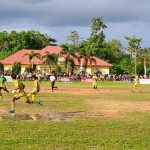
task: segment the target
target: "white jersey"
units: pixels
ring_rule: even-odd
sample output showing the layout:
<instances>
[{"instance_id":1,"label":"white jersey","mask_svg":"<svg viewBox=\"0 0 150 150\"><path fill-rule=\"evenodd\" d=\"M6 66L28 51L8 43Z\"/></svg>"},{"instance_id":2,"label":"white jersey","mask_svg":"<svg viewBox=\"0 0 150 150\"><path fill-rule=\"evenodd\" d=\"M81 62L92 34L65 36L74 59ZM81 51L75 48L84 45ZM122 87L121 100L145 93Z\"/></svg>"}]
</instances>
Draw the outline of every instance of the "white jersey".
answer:
<instances>
[{"instance_id":1,"label":"white jersey","mask_svg":"<svg viewBox=\"0 0 150 150\"><path fill-rule=\"evenodd\" d=\"M56 80L56 79L54 75L51 75L50 78L51 83L52 82Z\"/></svg>"}]
</instances>

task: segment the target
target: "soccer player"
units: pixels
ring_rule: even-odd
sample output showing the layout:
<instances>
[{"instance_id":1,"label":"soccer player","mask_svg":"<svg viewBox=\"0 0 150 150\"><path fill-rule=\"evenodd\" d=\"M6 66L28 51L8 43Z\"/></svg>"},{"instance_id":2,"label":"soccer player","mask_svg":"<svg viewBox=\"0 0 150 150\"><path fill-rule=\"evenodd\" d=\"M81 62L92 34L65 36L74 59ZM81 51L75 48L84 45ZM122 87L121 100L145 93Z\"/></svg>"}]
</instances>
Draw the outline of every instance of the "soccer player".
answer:
<instances>
[{"instance_id":1,"label":"soccer player","mask_svg":"<svg viewBox=\"0 0 150 150\"><path fill-rule=\"evenodd\" d=\"M55 72L53 70L51 77L50 75L51 88L51 89L53 93L54 89L58 89L59 88L55 86L56 77L55 76Z\"/></svg>"},{"instance_id":2,"label":"soccer player","mask_svg":"<svg viewBox=\"0 0 150 150\"><path fill-rule=\"evenodd\" d=\"M97 79L98 79L95 72L94 73L92 78L93 86L94 89L98 90L97 87ZM99 91L97 91L97 92L98 92Z\"/></svg>"},{"instance_id":3,"label":"soccer player","mask_svg":"<svg viewBox=\"0 0 150 150\"><path fill-rule=\"evenodd\" d=\"M136 74L135 76L134 83L133 91L131 92L135 92L136 91L136 87L138 87L138 91L141 92L141 88L139 78L140 77Z\"/></svg>"},{"instance_id":4,"label":"soccer player","mask_svg":"<svg viewBox=\"0 0 150 150\"><path fill-rule=\"evenodd\" d=\"M14 89L11 91L15 94L14 95L11 101L11 109L8 111L11 113L15 113L15 101L23 97L24 97L26 102L30 104L30 102L25 91L24 92L25 85L19 80L19 76L17 79L17 76L14 74L11 75L11 76L14 81Z\"/></svg>"},{"instance_id":5,"label":"soccer player","mask_svg":"<svg viewBox=\"0 0 150 150\"><path fill-rule=\"evenodd\" d=\"M32 103L36 103L35 96L40 90L40 84L38 79L39 78L35 76L37 75L33 75L32 78L34 82L34 87L32 91L26 96L30 97L30 95L32 99ZM42 102L39 100L37 103L41 105L42 105Z\"/></svg>"},{"instance_id":6,"label":"soccer player","mask_svg":"<svg viewBox=\"0 0 150 150\"><path fill-rule=\"evenodd\" d=\"M1 74L0 77L0 98L2 98L3 97L1 91L2 90L6 91L8 94L9 92L6 87L6 81L7 81L3 74Z\"/></svg>"}]
</instances>

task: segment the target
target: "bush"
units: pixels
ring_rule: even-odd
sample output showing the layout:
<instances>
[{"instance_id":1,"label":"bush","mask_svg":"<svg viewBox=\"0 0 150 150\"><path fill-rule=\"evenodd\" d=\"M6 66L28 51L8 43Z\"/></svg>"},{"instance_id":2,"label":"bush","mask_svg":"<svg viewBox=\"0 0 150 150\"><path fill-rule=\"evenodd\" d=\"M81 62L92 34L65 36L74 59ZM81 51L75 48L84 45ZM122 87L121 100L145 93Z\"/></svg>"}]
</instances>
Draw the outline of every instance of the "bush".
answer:
<instances>
[{"instance_id":1,"label":"bush","mask_svg":"<svg viewBox=\"0 0 150 150\"><path fill-rule=\"evenodd\" d=\"M1 62L0 65L0 73L4 72L4 66Z\"/></svg>"},{"instance_id":2,"label":"bush","mask_svg":"<svg viewBox=\"0 0 150 150\"><path fill-rule=\"evenodd\" d=\"M61 67L60 66L56 66L55 69L56 74L57 73L61 73L62 71L61 72Z\"/></svg>"},{"instance_id":3,"label":"bush","mask_svg":"<svg viewBox=\"0 0 150 150\"><path fill-rule=\"evenodd\" d=\"M29 73L34 73L32 72L36 70L36 65L35 64L31 65L33 64L28 64L30 65L26 66L25 71Z\"/></svg>"},{"instance_id":4,"label":"bush","mask_svg":"<svg viewBox=\"0 0 150 150\"><path fill-rule=\"evenodd\" d=\"M145 70L147 71L147 75L150 76L150 67L149 67Z\"/></svg>"},{"instance_id":5,"label":"bush","mask_svg":"<svg viewBox=\"0 0 150 150\"><path fill-rule=\"evenodd\" d=\"M12 73L17 75L21 73L21 62L19 61L15 61L12 67Z\"/></svg>"}]
</instances>

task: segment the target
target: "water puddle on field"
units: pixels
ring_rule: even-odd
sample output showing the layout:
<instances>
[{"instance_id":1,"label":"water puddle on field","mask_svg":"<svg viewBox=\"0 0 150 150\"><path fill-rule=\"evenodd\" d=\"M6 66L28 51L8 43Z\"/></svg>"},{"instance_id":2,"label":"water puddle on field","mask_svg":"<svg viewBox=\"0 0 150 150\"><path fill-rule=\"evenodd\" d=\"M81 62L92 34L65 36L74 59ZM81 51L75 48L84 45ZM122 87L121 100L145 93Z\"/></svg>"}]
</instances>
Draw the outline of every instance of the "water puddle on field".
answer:
<instances>
[{"instance_id":1,"label":"water puddle on field","mask_svg":"<svg viewBox=\"0 0 150 150\"><path fill-rule=\"evenodd\" d=\"M10 114L6 114L0 115L0 121L19 121L23 120L30 121L43 121L60 122L73 122L77 120L82 120L86 118L87 117L103 117L103 115L99 114L88 114L84 112L66 112L50 113L46 113L42 112L44 113L34 114L16 114L18 113Z\"/></svg>"}]
</instances>

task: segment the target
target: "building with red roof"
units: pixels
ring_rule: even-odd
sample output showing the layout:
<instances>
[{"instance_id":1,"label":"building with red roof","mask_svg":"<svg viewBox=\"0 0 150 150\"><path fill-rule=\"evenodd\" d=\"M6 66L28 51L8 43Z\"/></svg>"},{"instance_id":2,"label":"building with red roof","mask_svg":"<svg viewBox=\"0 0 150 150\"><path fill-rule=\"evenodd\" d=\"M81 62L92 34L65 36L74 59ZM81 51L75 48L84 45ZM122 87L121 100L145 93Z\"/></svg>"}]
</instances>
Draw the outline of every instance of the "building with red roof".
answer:
<instances>
[{"instance_id":1,"label":"building with red roof","mask_svg":"<svg viewBox=\"0 0 150 150\"><path fill-rule=\"evenodd\" d=\"M40 50L24 49L21 50L9 56L3 60L1 61L4 65L5 66L5 70L11 69L12 66L15 61L20 61L22 65L22 72L24 71L26 66L30 64L29 59L28 57L24 56L27 53L31 54L31 51L35 51L33 52L38 53L42 56L44 56L46 52L58 54L61 52L61 47L59 46L48 46ZM109 74L109 69L112 65L96 57L92 57L96 60L96 63L88 64L86 71L90 74L98 70L102 72L102 74ZM43 69L42 61L37 58L33 58L33 60L32 60L37 67L38 71L39 70ZM75 59L74 58L75 66L75 73L79 73L81 71L82 67L82 65ZM64 69L65 71L65 68Z\"/></svg>"}]
</instances>

